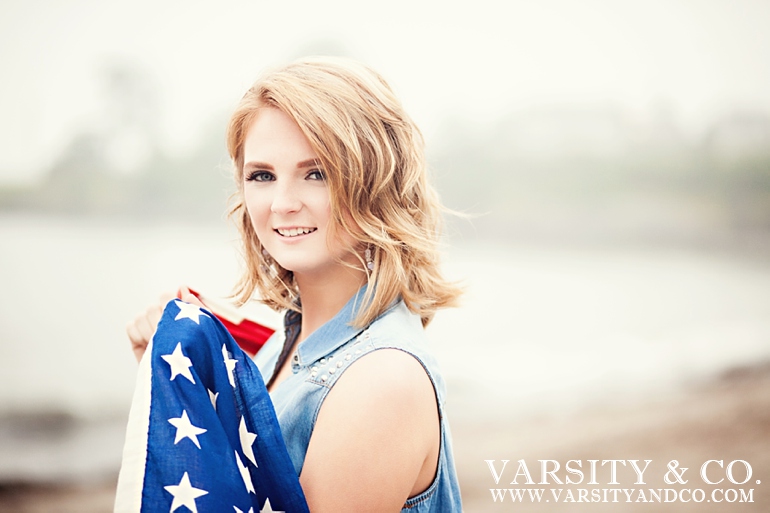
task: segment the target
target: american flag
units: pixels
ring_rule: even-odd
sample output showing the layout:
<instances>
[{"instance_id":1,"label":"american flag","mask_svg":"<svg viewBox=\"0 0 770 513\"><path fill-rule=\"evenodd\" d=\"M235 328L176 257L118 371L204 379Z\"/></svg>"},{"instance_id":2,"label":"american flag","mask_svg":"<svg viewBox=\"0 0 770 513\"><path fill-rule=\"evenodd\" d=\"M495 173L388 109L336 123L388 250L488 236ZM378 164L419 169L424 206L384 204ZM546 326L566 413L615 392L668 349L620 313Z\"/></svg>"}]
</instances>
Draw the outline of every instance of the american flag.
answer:
<instances>
[{"instance_id":1,"label":"american flag","mask_svg":"<svg viewBox=\"0 0 770 513\"><path fill-rule=\"evenodd\" d=\"M115 512L145 513L152 512L229 512L233 513L308 512L307 504L281 434L273 406L260 373L253 362L239 347L219 320L206 310L179 300L172 300L167 304L157 330L139 366L136 389L130 413L115 505Z\"/></svg>"}]
</instances>

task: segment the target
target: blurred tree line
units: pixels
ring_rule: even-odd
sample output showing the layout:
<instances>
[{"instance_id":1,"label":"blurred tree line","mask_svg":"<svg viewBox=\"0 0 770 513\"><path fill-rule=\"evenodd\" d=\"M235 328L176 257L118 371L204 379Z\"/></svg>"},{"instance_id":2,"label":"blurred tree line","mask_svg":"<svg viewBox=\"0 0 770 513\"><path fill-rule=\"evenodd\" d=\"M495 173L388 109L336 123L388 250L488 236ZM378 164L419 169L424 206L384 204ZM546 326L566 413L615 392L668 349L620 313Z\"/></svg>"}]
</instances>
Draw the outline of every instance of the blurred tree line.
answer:
<instances>
[{"instance_id":1,"label":"blurred tree line","mask_svg":"<svg viewBox=\"0 0 770 513\"><path fill-rule=\"evenodd\" d=\"M502 116L497 123L479 128L462 119L447 119L429 149L429 162L444 201L451 208L471 214L473 219L450 222L450 231L463 237L546 241L679 242L692 243L728 242L736 238L770 240L770 116L753 110L727 113L695 139L684 135L677 125L673 109L662 103L642 123L614 106L573 107L569 106L539 107ZM87 216L114 216L150 221L162 218L200 222L221 220L234 187L224 141L227 114L211 122L195 152L176 158L161 151L158 123L160 103L150 78L131 66L115 65L105 70L105 107L101 122L74 135L41 184L32 187L0 189L0 210Z\"/></svg>"},{"instance_id":2,"label":"blurred tree line","mask_svg":"<svg viewBox=\"0 0 770 513\"><path fill-rule=\"evenodd\" d=\"M152 78L131 64L113 62L103 70L104 93L103 106L96 121L74 135L52 165L41 183L27 187L0 188L0 210L76 216L117 216L141 221L188 219L195 221L220 220L223 216L228 197L235 190L225 147L225 118L208 123L203 137L193 152L183 156L172 156L162 151L159 132L160 102Z\"/></svg>"},{"instance_id":3,"label":"blurred tree line","mask_svg":"<svg viewBox=\"0 0 770 513\"><path fill-rule=\"evenodd\" d=\"M756 111L736 111L723 115L697 137L687 136L678 128L671 109L664 104L642 124L614 106L537 108L504 116L497 124L481 130L466 128L462 120L449 121L430 158L444 201L450 206L475 216L472 222L454 222L455 229L467 236L543 242L593 241L619 243L653 242L695 244L729 243L738 240L760 243L770 249L770 116Z\"/></svg>"}]
</instances>

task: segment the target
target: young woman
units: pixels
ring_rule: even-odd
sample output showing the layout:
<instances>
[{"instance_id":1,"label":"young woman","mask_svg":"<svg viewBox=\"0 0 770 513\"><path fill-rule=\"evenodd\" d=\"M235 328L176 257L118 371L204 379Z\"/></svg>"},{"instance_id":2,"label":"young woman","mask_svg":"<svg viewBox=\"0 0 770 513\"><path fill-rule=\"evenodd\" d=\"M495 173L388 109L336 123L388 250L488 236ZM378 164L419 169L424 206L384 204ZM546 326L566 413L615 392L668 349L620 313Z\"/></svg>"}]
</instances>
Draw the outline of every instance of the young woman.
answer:
<instances>
[{"instance_id":1,"label":"young woman","mask_svg":"<svg viewBox=\"0 0 770 513\"><path fill-rule=\"evenodd\" d=\"M454 305L460 290L442 277L438 264L437 245L440 232L440 203L427 178L421 135L385 81L368 67L346 59L318 58L301 60L266 74L245 94L228 124L228 145L238 189L232 213L242 234L246 270L236 293L243 303L255 295L272 308L285 310L285 329L277 331L254 358L267 384L287 448L312 512L367 511L461 511L461 503L444 409L445 385L427 348L424 330L438 308ZM129 325L128 332L138 359L142 354L160 316L155 308ZM181 291L182 300L197 302L185 289Z\"/></svg>"}]
</instances>

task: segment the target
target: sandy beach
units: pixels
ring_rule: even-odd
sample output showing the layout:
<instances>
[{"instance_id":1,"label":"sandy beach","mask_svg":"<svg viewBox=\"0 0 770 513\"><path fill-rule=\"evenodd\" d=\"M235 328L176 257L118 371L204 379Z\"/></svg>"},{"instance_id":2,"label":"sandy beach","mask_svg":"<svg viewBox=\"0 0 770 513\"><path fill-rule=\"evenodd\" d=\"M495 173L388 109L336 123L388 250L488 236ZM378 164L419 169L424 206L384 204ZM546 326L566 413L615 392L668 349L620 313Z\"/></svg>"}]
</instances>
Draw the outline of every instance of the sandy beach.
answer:
<instances>
[{"instance_id":1,"label":"sandy beach","mask_svg":"<svg viewBox=\"0 0 770 513\"><path fill-rule=\"evenodd\" d=\"M763 364L753 367L733 369L707 382L692 385L687 391L670 396L664 395L622 408L595 409L560 418L543 417L508 426L487 426L474 424L469 418L454 423L457 463L462 486L465 510L469 512L524 511L557 512L608 511L637 512L689 511L708 512L767 512L770 508L770 365ZM520 459L526 460L536 482L540 479L540 459L557 460L563 464L569 460L598 460L623 459L652 460L643 485L636 485L632 470L618 466L618 485L609 485L608 466L598 472L597 485L527 485L518 477L519 488L544 488L550 496L549 488L623 488L627 489L702 488L707 494L704 502L627 502L621 491L617 503L551 502L512 504L509 494L506 503L494 502L489 488L517 488L509 483L516 471L509 471L505 480L496 485L486 459L496 459L499 471L502 459L509 459L512 466ZM724 461L745 460L752 466L753 474L747 485L733 485L726 481L716 486L705 485L698 474L701 464L711 459ZM708 502L712 488L753 488L753 502L718 503ZM689 468L687 484L668 485L662 479L671 460L678 460L679 466ZM738 463L734 477L736 481L742 481L746 473ZM716 482L719 468L713 463L709 473ZM556 473L564 480L564 471Z\"/></svg>"},{"instance_id":2,"label":"sandy beach","mask_svg":"<svg viewBox=\"0 0 770 513\"><path fill-rule=\"evenodd\" d=\"M589 511L634 512L692 511L703 512L766 512L770 506L770 364L764 363L752 367L736 368L702 383L694 383L685 391L619 407L594 408L563 416L540 416L509 423L482 424L463 416L459 407L452 418L456 461L461 482L465 511L472 513L507 511L576 512ZM550 489L572 488L577 500L579 488L672 489L702 488L709 497L713 488L753 489L751 502L644 502L627 502L621 491L617 502L563 502L533 502L527 499L524 503L494 502L489 488L516 488L509 483L514 473L511 466L497 486L486 462L490 458L499 466L507 458L513 466L518 460L525 459L535 482L540 479L539 459L550 459L565 463L569 460L626 460L652 460L645 476L646 486L635 485L631 469L619 466L617 478L619 485L609 485L608 466L598 468L596 485L525 485L519 476L520 488L542 488L550 495ZM117 469L87 483L56 484L8 483L0 487L0 512L17 513L99 513L112 511ZM723 461L744 460L751 464L753 475L746 485L734 485L726 482L713 486L704 484L698 474L699 465L710 459ZM662 480L670 460L678 460L680 467L688 467L688 484L667 485ZM712 464L709 475L714 480L724 476L717 464ZM738 463L734 473L735 481L742 481L746 471ZM555 475L564 479L563 469Z\"/></svg>"}]
</instances>

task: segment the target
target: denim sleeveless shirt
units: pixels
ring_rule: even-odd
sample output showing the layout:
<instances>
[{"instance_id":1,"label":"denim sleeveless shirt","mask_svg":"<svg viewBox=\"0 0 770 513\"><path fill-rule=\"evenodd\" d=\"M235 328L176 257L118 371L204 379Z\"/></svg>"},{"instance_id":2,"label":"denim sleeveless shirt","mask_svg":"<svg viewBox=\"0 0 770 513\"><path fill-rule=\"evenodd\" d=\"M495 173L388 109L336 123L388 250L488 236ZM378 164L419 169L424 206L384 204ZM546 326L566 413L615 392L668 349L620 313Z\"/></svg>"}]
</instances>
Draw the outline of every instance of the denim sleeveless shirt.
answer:
<instances>
[{"instance_id":1,"label":"denim sleeveless shirt","mask_svg":"<svg viewBox=\"0 0 770 513\"><path fill-rule=\"evenodd\" d=\"M419 316L410 312L402 301L397 301L366 328L355 328L350 325L357 311L356 306L365 291L365 286L329 321L300 343L291 357L292 374L270 393L289 455L299 476L301 472L310 439L320 409L325 398L341 375L362 356L376 350L390 348L402 350L416 358L424 368L432 383L437 398L441 435L436 477L425 491L407 500L401 512L415 513L432 512L458 512L462 510L460 492L453 459L449 427L444 413L445 397L445 385L436 361L427 349L427 340ZM254 359L267 384L271 379L282 351L288 351L299 330L301 315L295 312L288 312L284 318L285 332L278 330L266 343Z\"/></svg>"}]
</instances>

